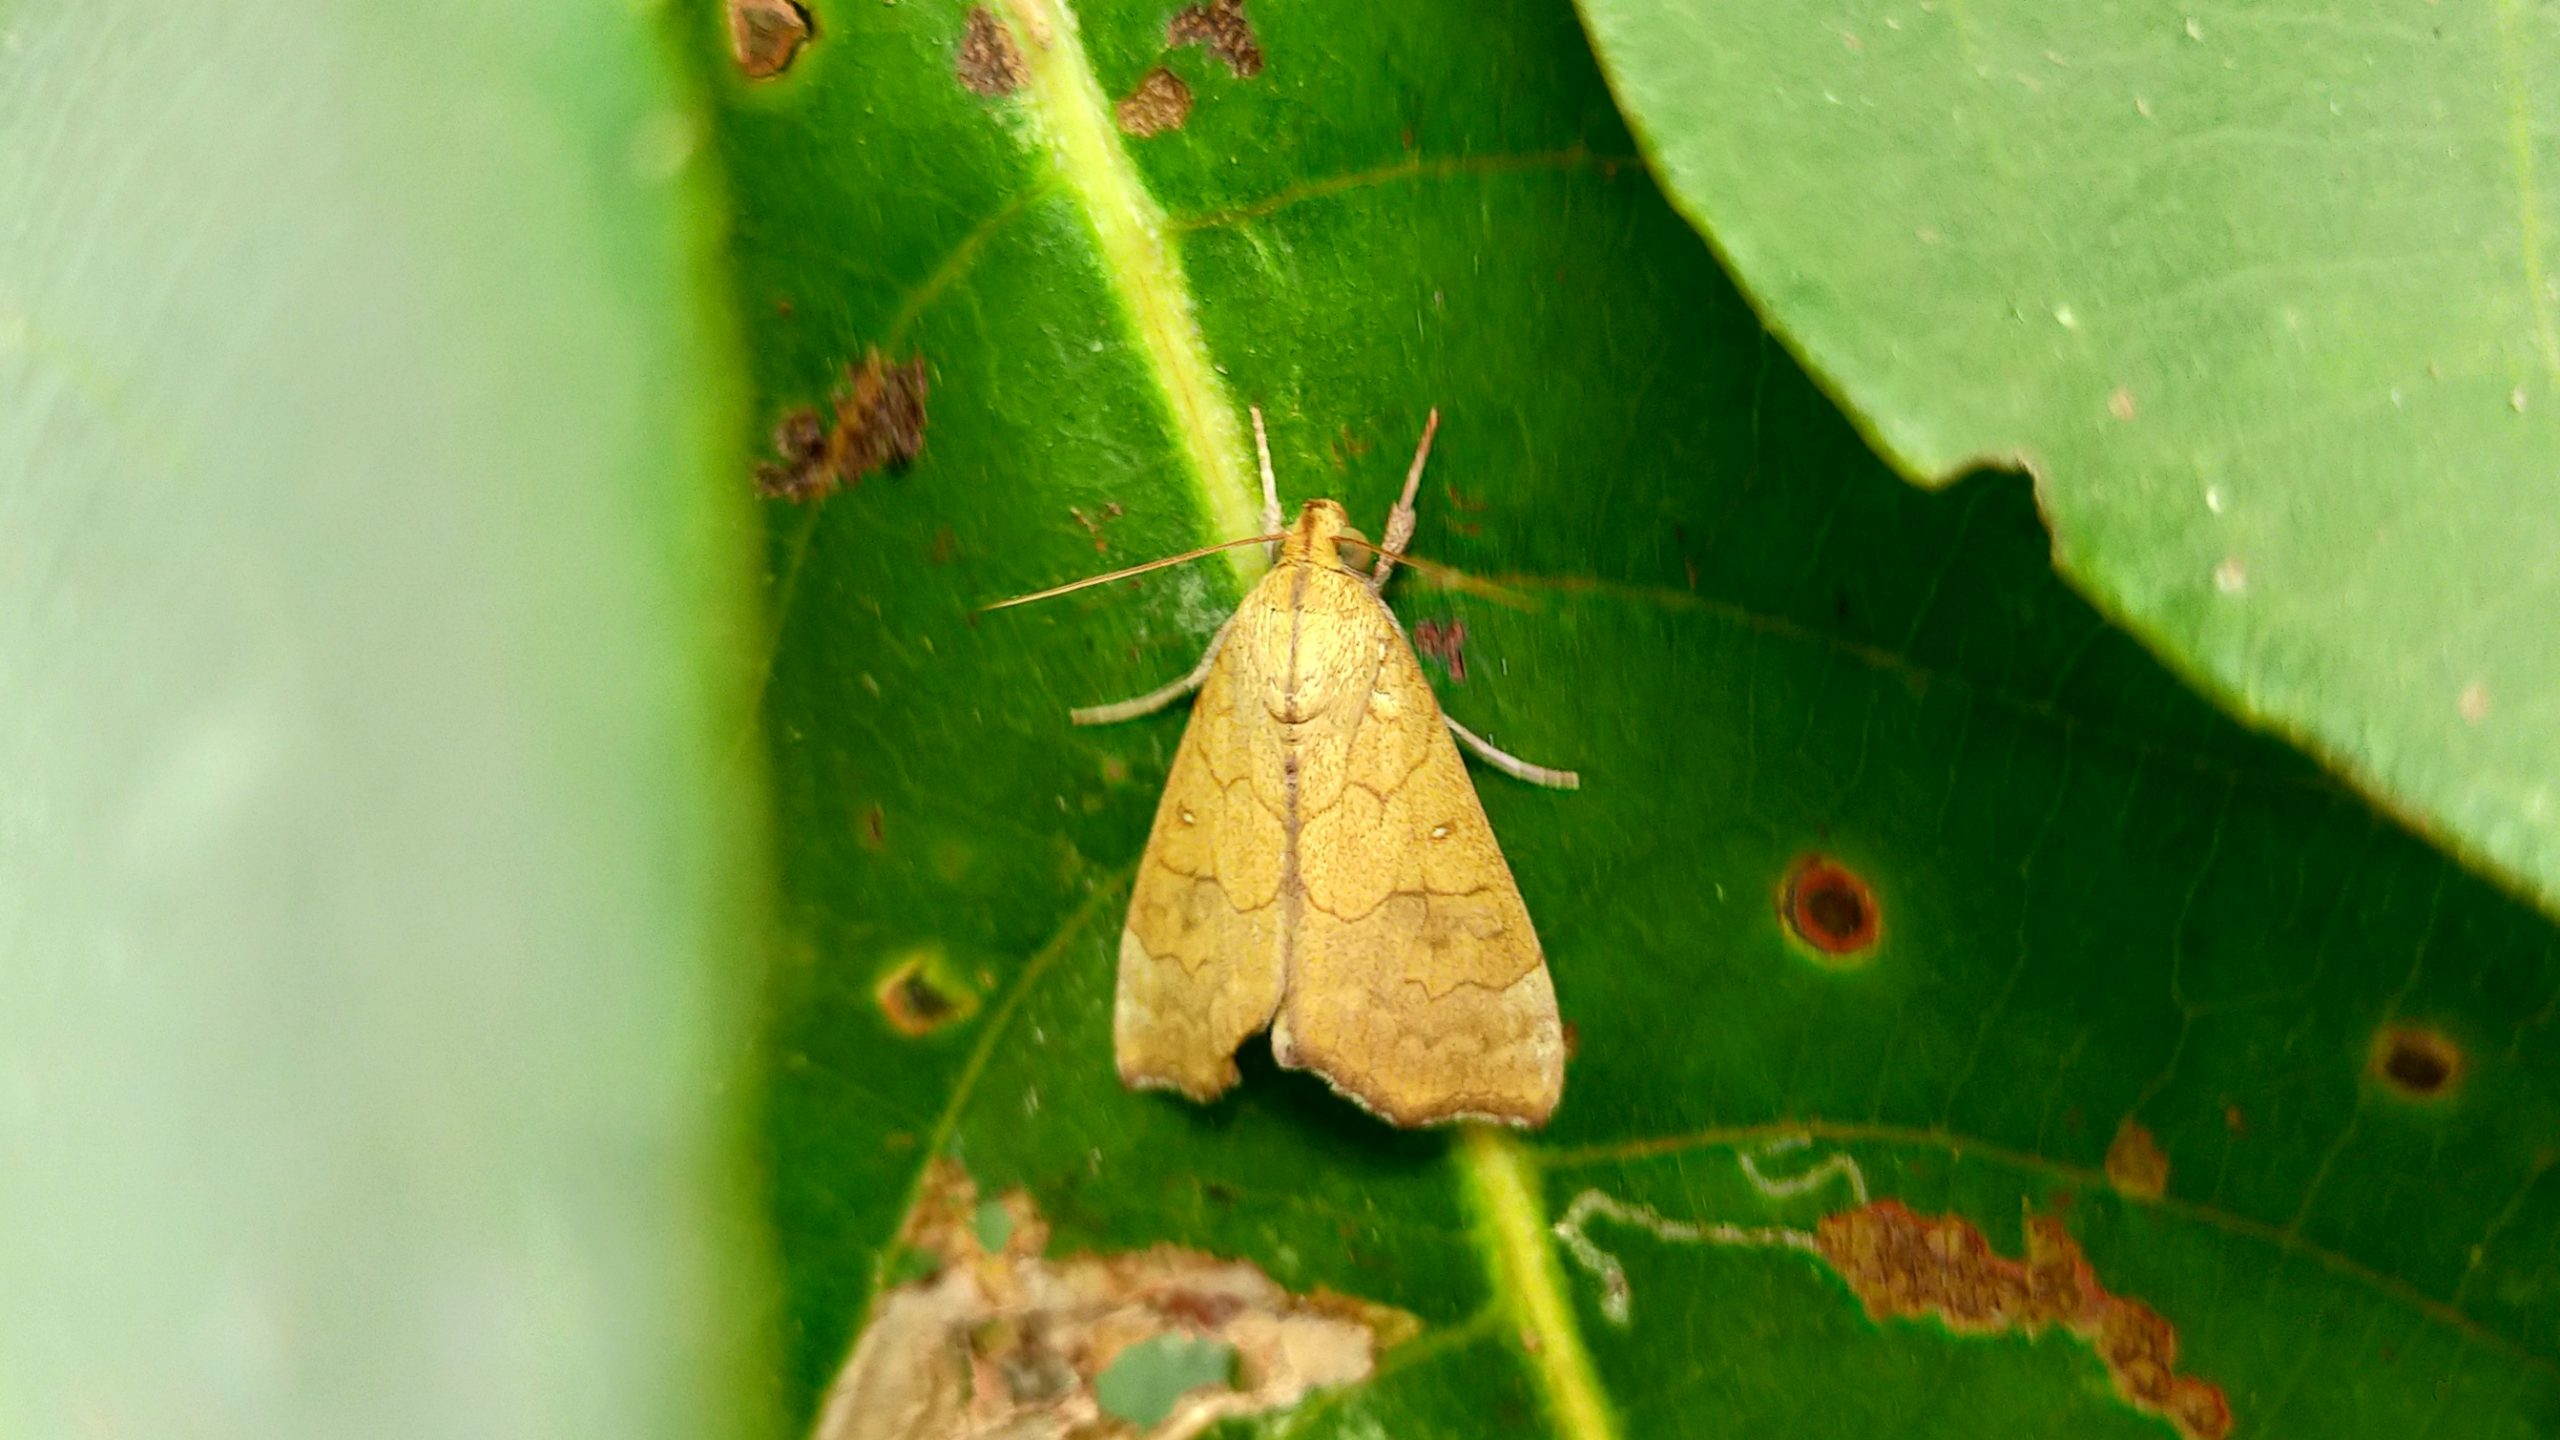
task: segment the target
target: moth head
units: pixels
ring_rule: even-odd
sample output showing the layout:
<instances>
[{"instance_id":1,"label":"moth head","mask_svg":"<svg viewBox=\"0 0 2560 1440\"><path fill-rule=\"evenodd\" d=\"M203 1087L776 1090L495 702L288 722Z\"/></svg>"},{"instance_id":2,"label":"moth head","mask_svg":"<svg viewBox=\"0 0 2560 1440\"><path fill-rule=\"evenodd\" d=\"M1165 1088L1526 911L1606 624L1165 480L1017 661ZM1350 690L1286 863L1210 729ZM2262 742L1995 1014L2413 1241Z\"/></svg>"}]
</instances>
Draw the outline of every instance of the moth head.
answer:
<instances>
[{"instance_id":1,"label":"moth head","mask_svg":"<svg viewBox=\"0 0 2560 1440\"><path fill-rule=\"evenodd\" d=\"M1339 503L1329 499L1312 499L1306 502L1284 545L1283 562L1313 563L1338 568L1351 568L1337 550L1337 541L1347 538L1357 545L1365 545L1365 537L1349 523L1347 513Z\"/></svg>"}]
</instances>

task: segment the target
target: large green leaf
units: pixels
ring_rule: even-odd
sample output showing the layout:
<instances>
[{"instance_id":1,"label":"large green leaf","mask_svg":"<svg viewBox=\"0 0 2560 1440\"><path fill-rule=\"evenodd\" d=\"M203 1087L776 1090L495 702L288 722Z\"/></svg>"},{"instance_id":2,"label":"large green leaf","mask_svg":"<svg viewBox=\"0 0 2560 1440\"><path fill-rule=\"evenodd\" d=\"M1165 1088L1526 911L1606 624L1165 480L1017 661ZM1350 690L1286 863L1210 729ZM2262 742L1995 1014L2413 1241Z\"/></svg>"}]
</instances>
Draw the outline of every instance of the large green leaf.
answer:
<instances>
[{"instance_id":1,"label":"large green leaf","mask_svg":"<svg viewBox=\"0 0 2560 1440\"><path fill-rule=\"evenodd\" d=\"M733 353L706 306L699 126L655 20L616 0L523 4L106 3L0 5L0 1433L16 1437L677 1436L758 1434L748 1390L763 1318L743 1235L741 1038L759 940L753 835L738 785L746 511L735 493Z\"/></svg>"},{"instance_id":2,"label":"large green leaf","mask_svg":"<svg viewBox=\"0 0 2560 1440\"><path fill-rule=\"evenodd\" d=\"M2219 717L2055 581L2025 486L1991 476L1934 496L1900 485L1782 353L1645 177L1566 10L1556 4L1252 7L1269 66L1249 79L1164 40L1168 4L1058 11L1023 0L1005 23L1052 37L1022 91L982 97L954 79L968 20L957 4L819 5L813 42L777 80L737 76L706 14L763 424L822 399L870 348L929 367L931 416L921 459L807 508L773 507L774 641L766 697L791 953L774 996L771 1167L788 1294L786 1392L807 1415L900 1262L892 1245L930 1159L953 1157L988 1191L1023 1188L1068 1254L1180 1242L1413 1312L1427 1328L1371 1382L1309 1404L1303 1433L1484 1434L1539 1417L1563 1434L2167 1434L2116 1398L2087 1343L1870 1320L1832 1267L1789 1241L1865 1194L1978 1225L1998 1255L2021 1254L2024 1207L2064 1222L2101 1282L2174 1326L2179 1370L2222 1388L2245 1435L2534 1434L2560 1416L2560 1196L2548 1140L2560 1123L2560 950L2550 924L2371 811L2306 759ZM1077 731L1064 712L1178 676L1240 592L1251 554L987 616L981 602L1243 532L1252 520L1245 404L1265 407L1287 498L1333 494L1374 527L1429 406L1444 414L1416 548L1526 598L1523 608L1407 574L1394 593L1407 620L1465 623L1464 677L1434 668L1448 710L1528 758L1580 768L1586 788L1555 795L1480 771L1479 788L1543 935L1578 1049L1553 1127L1529 1137L1394 1133L1249 1047L1237 1095L1205 1110L1115 1083L1108 1016L1120 915L1181 715ZM1863 966L1824 966L1786 935L1772 896L1798 857L1820 851L1873 884L1885 938ZM2407 1101L2365 1072L2377 1035L2394 1023L2440 1032L2469 1065L2434 1102ZM1105 106L1163 63L1195 94L1186 126L1142 141L1115 134ZM950 1023L914 1038L887 1023L875 988L914 967L954 1001ZM2111 1189L2104 1161L2123 1121L2157 1137L2166 1194ZM1599 1275L1624 1268L1625 1324Z\"/></svg>"},{"instance_id":3,"label":"large green leaf","mask_svg":"<svg viewBox=\"0 0 2560 1440\"><path fill-rule=\"evenodd\" d=\"M2298 739L2390 809L2555 910L2560 903L2560 568L2560 510L2550 503L2560 456L2560 286L2550 219L2560 202L2552 104L2560 91L2560 33L2549 5L2060 6L2033 0L1731 7L1658 0L1585 0L1598 50L1675 202L1710 236L1762 313L1904 473L1942 484L1987 461L2031 469L2061 568L2102 606L2240 715Z\"/></svg>"}]
</instances>

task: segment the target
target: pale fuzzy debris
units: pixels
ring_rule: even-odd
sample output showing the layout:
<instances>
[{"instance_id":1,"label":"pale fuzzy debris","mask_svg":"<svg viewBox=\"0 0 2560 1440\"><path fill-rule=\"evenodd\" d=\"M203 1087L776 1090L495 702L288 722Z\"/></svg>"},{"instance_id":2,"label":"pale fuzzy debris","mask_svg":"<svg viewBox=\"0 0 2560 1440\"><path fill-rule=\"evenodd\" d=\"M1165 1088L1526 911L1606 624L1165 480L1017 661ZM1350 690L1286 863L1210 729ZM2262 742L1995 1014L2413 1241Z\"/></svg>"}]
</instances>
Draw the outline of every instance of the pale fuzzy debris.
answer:
<instances>
[{"instance_id":1,"label":"pale fuzzy debris","mask_svg":"<svg viewBox=\"0 0 2560 1440\"><path fill-rule=\"evenodd\" d=\"M1234 1084L1236 1046L1267 1025L1279 1064L1313 1071L1382 1119L1408 1126L1471 1118L1541 1125L1560 1099L1565 1048L1552 988L1534 930L1429 686L1393 615L1335 550L1348 518L1333 501L1312 501L1288 535L1278 562L1227 625L1166 782L1122 937L1114 1029L1120 1075L1133 1087L1171 1088L1203 1102Z\"/></svg>"}]
</instances>

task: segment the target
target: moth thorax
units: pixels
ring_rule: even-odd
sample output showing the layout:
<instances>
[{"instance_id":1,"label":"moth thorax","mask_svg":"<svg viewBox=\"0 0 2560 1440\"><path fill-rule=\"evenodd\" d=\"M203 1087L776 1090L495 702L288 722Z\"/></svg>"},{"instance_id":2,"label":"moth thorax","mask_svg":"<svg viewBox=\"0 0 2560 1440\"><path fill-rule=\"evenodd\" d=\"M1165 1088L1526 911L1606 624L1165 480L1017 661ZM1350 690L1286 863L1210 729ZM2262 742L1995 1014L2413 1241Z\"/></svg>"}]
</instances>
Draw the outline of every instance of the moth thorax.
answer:
<instances>
[{"instance_id":1,"label":"moth thorax","mask_svg":"<svg viewBox=\"0 0 2560 1440\"><path fill-rule=\"evenodd\" d=\"M1347 538L1359 546L1366 546L1366 537L1349 523L1347 513L1340 504L1327 498L1306 501L1298 520L1284 543L1282 561L1315 564L1331 568L1350 569L1352 565L1338 552L1337 541Z\"/></svg>"}]
</instances>

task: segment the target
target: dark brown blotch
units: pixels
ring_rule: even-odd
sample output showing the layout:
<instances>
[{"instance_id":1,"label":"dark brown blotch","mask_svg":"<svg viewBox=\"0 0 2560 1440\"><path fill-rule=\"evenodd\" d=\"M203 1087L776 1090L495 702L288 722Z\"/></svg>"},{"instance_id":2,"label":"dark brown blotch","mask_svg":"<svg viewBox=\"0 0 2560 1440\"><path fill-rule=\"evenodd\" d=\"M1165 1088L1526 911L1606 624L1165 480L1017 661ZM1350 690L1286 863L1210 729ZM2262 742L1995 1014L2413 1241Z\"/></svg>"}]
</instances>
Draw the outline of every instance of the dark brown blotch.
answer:
<instances>
[{"instance_id":1,"label":"dark brown blotch","mask_svg":"<svg viewBox=\"0 0 2560 1440\"><path fill-rule=\"evenodd\" d=\"M2431 1028L2391 1024L2376 1033L2367 1067L2372 1077L2394 1093L2413 1100L2430 1101L2445 1098L2457 1088L2467 1069L2467 1055L2450 1038Z\"/></svg>"},{"instance_id":2,"label":"dark brown blotch","mask_svg":"<svg viewBox=\"0 0 2560 1440\"><path fill-rule=\"evenodd\" d=\"M1838 861L1820 854L1808 854L1791 866L1779 887L1779 913L1792 934L1825 957L1845 960L1861 958L1877 944L1881 930L1881 910L1871 889L1859 875Z\"/></svg>"},{"instance_id":3,"label":"dark brown blotch","mask_svg":"<svg viewBox=\"0 0 2560 1440\"><path fill-rule=\"evenodd\" d=\"M909 956L891 967L874 986L874 997L885 1018L897 1032L912 1037L926 1035L969 1018L978 1009L978 997L949 972L937 952Z\"/></svg>"},{"instance_id":4,"label":"dark brown blotch","mask_svg":"<svg viewBox=\"0 0 2560 1440\"><path fill-rule=\"evenodd\" d=\"M929 383L921 356L893 365L874 348L861 364L846 366L843 381L829 399L832 423L807 406L785 412L777 422L771 439L777 459L758 465L754 477L759 491L768 497L803 503L821 499L880 470L902 470L920 455L925 443Z\"/></svg>"},{"instance_id":5,"label":"dark brown blotch","mask_svg":"<svg viewBox=\"0 0 2560 1440\"><path fill-rule=\"evenodd\" d=\"M1453 683L1462 684L1466 677L1465 646L1467 631L1463 620L1426 620L1416 623L1413 632L1413 642L1418 652L1441 662Z\"/></svg>"}]
</instances>

